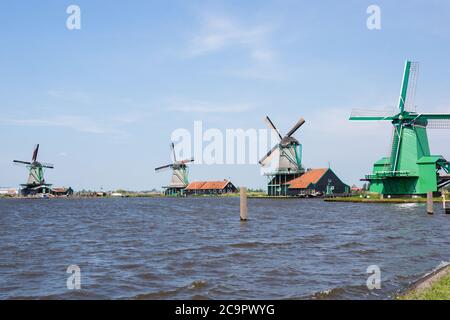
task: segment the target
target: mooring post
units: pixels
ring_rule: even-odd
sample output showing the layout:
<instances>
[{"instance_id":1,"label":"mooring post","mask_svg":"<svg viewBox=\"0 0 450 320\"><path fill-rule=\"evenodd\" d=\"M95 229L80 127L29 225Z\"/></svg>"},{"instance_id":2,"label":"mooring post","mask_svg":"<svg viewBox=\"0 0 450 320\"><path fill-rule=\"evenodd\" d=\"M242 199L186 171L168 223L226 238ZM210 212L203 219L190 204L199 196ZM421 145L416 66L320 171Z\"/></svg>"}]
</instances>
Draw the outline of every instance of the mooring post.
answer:
<instances>
[{"instance_id":1,"label":"mooring post","mask_svg":"<svg viewBox=\"0 0 450 320\"><path fill-rule=\"evenodd\" d=\"M245 187L240 187L240 220L243 221L247 221L248 219L247 197L247 188Z\"/></svg>"},{"instance_id":2,"label":"mooring post","mask_svg":"<svg viewBox=\"0 0 450 320\"><path fill-rule=\"evenodd\" d=\"M429 214L433 214L434 212L433 194L433 192L428 192L427 195L427 213Z\"/></svg>"},{"instance_id":3,"label":"mooring post","mask_svg":"<svg viewBox=\"0 0 450 320\"><path fill-rule=\"evenodd\" d=\"M450 206L448 209L447 204L447 202L445 193L443 193L443 205L444 213L446 214L450 214Z\"/></svg>"}]
</instances>

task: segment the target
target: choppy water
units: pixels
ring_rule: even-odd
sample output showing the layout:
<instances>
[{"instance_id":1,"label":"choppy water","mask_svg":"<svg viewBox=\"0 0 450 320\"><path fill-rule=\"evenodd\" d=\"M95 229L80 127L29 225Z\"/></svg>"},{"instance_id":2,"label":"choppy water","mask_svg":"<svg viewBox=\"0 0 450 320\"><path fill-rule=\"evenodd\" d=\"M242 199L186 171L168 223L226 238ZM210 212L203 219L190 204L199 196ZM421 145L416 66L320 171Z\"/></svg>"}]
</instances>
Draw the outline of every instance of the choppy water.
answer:
<instances>
[{"instance_id":1,"label":"choppy water","mask_svg":"<svg viewBox=\"0 0 450 320\"><path fill-rule=\"evenodd\" d=\"M450 215L443 215L436 204L437 215L428 216L423 205L327 203L320 200L253 200L249 200L249 220L246 224L239 221L239 198L189 198L183 199L129 198L125 199L102 199L0 200L0 298L53 298L70 299L127 298L136 299L307 299L311 298L354 299L382 299L391 297L443 261L450 260ZM74 263L81 268L81 291L69 291L66 286L66 268ZM368 265L380 265L382 289L370 292L366 286Z\"/></svg>"}]
</instances>

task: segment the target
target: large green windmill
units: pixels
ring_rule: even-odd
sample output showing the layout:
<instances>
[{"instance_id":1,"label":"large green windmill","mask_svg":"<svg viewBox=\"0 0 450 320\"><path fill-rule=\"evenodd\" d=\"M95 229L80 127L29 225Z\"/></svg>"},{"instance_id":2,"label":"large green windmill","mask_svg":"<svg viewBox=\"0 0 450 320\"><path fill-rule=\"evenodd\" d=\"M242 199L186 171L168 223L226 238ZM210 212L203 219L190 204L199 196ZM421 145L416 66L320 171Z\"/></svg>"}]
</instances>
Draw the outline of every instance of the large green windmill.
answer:
<instances>
[{"instance_id":1,"label":"large green windmill","mask_svg":"<svg viewBox=\"0 0 450 320\"><path fill-rule=\"evenodd\" d=\"M399 103L399 112L393 115L369 113L358 110L353 111L350 120L388 120L393 124L393 135L390 156L382 158L374 164L372 174L363 179L370 182L370 191L386 195L423 195L430 191L435 192L441 187L449 183L449 177L440 175L443 170L448 174L450 170L449 162L440 155L431 155L426 128L450 129L450 114L425 114L414 111L413 101L418 70L418 63L406 61Z\"/></svg>"}]
</instances>

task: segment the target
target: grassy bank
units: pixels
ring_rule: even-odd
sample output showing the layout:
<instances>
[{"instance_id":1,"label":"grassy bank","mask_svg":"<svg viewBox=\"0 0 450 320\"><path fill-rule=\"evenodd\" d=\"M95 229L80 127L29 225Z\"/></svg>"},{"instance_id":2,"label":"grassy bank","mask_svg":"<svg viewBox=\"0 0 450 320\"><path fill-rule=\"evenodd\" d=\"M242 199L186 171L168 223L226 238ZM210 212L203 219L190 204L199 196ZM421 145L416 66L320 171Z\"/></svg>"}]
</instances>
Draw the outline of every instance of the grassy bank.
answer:
<instances>
[{"instance_id":1,"label":"grassy bank","mask_svg":"<svg viewBox=\"0 0 450 320\"><path fill-rule=\"evenodd\" d=\"M425 278L417 284L410 290L405 294L398 297L397 299L402 300L450 300L450 265Z\"/></svg>"},{"instance_id":2,"label":"grassy bank","mask_svg":"<svg viewBox=\"0 0 450 320\"><path fill-rule=\"evenodd\" d=\"M428 199L424 198L400 198L382 199L379 197L364 198L356 197L338 197L334 198L325 198L324 200L328 202L343 202L366 203L426 203ZM434 198L434 202L438 203L442 203L442 198Z\"/></svg>"}]
</instances>

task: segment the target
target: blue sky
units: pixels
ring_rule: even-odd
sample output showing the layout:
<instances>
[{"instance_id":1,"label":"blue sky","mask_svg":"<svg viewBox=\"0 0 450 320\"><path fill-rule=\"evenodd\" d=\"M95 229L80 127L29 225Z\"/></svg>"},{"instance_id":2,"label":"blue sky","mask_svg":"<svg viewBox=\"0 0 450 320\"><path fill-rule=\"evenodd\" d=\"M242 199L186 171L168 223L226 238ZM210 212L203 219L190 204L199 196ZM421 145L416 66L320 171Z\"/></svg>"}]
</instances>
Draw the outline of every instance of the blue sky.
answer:
<instances>
[{"instance_id":1,"label":"blue sky","mask_svg":"<svg viewBox=\"0 0 450 320\"><path fill-rule=\"evenodd\" d=\"M325 167L329 164L346 183L353 184L371 170L372 163L388 152L391 129L389 123L360 123L347 121L352 108L373 108L396 107L404 61L410 59L421 63L416 101L420 112L450 112L450 3L446 1L275 1L43 1L38 2L21 1L4 2L0 14L0 134L0 186L16 186L27 178L25 169L12 164L13 159L29 160L34 144L41 143L40 160L55 163L55 169L47 172L47 180L55 185L91 189L117 189L149 190L167 184L170 173L154 174L154 167L168 163L170 157L168 145L172 131L178 128L193 129L194 120L202 120L205 128L265 128L262 119L267 113L284 133L303 115L307 122L296 135L303 145L305 167ZM190 170L191 180L230 178L237 185L262 188L266 182L256 165L215 166L193 165ZM450 130L430 131L432 152L450 158L448 145ZM81 7L81 30L66 29L66 9L71 3ZM381 7L381 30L367 30L367 7L373 3Z\"/></svg>"}]
</instances>

